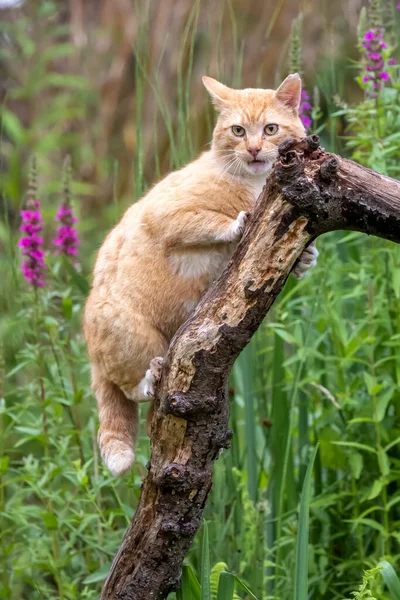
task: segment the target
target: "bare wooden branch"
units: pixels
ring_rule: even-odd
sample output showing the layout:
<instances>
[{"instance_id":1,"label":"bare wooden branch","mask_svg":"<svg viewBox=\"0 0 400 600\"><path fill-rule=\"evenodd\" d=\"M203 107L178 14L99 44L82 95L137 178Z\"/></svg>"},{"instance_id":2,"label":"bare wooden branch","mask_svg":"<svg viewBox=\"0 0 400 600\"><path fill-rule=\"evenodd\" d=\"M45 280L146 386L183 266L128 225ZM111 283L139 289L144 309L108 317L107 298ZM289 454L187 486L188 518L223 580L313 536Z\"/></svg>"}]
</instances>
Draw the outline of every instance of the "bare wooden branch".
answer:
<instances>
[{"instance_id":1,"label":"bare wooden branch","mask_svg":"<svg viewBox=\"0 0 400 600\"><path fill-rule=\"evenodd\" d=\"M179 585L183 560L199 527L212 481L213 464L222 448L228 448L231 436L228 426L229 409L227 394L227 381L233 363L259 326L284 284L294 264L306 246L320 234L337 229L349 229L379 236L396 242L400 242L400 183L321 149L316 135L299 142L288 140L280 147L280 155L271 173L238 249L223 275L208 292L192 316L177 333L170 346L158 392L158 399L152 427L151 461L135 516L116 556L100 599L148 600L164 598Z\"/></svg>"}]
</instances>

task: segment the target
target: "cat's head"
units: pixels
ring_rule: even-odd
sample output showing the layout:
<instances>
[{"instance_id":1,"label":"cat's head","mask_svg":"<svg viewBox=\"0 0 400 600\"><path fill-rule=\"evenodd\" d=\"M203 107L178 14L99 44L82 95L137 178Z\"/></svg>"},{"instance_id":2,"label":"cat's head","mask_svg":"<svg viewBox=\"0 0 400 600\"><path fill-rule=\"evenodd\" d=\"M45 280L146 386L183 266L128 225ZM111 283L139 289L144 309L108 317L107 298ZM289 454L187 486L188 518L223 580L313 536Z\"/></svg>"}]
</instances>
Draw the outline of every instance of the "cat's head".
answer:
<instances>
[{"instance_id":1,"label":"cat's head","mask_svg":"<svg viewBox=\"0 0 400 600\"><path fill-rule=\"evenodd\" d=\"M213 134L212 148L221 168L233 174L250 175L259 177L267 173L277 156L277 148L286 137L300 138L305 136L305 130L298 113L301 93L301 80L299 74L292 74L287 77L277 90L263 89L232 89L209 77L203 76L203 83L210 94L213 102L219 112L218 119Z\"/></svg>"}]
</instances>

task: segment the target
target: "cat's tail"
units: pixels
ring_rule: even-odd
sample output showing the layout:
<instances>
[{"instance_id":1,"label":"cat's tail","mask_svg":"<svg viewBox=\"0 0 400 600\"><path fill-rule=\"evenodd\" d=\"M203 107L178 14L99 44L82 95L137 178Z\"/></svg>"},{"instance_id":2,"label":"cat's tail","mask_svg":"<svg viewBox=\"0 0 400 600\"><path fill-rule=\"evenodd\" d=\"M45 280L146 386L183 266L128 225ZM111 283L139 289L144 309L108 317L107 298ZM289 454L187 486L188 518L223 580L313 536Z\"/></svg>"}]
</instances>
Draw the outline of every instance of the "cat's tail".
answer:
<instances>
[{"instance_id":1,"label":"cat's tail","mask_svg":"<svg viewBox=\"0 0 400 600\"><path fill-rule=\"evenodd\" d=\"M131 469L134 462L134 444L136 439L138 426L138 406L136 402L129 400L118 386L102 377L97 377L93 371L92 376L92 387L95 392L98 404L100 426L98 434L98 442L103 460L112 474L118 476Z\"/></svg>"}]
</instances>

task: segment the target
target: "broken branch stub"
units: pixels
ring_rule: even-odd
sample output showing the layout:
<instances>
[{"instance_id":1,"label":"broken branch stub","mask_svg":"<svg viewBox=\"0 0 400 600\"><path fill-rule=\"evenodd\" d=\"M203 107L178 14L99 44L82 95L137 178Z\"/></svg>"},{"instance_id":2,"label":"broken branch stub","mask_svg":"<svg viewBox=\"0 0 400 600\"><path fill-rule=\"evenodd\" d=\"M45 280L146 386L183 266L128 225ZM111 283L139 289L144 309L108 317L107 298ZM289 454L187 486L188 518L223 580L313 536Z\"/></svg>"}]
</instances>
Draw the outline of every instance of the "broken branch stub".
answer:
<instances>
[{"instance_id":1,"label":"broken branch stub","mask_svg":"<svg viewBox=\"0 0 400 600\"><path fill-rule=\"evenodd\" d=\"M163 599L179 585L183 560L200 525L207 497L211 487L213 464L222 448L229 447L231 434L228 428L229 409L227 394L227 381L233 363L259 326L284 284L294 264L306 246L320 234L337 229L354 230L400 242L400 183L321 149L317 135L300 141L286 140L280 148L279 154L234 257L221 277L209 290L193 314L175 335L164 363L163 374L157 393L156 407L152 427L151 457L136 513L112 565L100 599L137 600Z\"/></svg>"}]
</instances>

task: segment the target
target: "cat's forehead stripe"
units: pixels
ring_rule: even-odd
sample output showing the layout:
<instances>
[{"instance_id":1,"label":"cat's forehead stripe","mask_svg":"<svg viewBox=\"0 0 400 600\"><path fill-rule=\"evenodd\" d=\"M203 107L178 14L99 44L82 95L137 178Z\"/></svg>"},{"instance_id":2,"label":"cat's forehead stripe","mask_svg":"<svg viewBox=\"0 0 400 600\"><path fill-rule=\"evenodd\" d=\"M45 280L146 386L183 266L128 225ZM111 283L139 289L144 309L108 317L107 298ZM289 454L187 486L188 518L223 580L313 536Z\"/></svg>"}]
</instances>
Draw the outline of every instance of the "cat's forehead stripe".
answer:
<instances>
[{"instance_id":1,"label":"cat's forehead stripe","mask_svg":"<svg viewBox=\"0 0 400 600\"><path fill-rule=\"evenodd\" d=\"M286 123L288 116L281 113L283 112L277 108L263 106L256 114L244 109L235 111L229 114L233 123L238 125L242 124L243 126L256 123L267 125L269 123Z\"/></svg>"}]
</instances>

